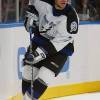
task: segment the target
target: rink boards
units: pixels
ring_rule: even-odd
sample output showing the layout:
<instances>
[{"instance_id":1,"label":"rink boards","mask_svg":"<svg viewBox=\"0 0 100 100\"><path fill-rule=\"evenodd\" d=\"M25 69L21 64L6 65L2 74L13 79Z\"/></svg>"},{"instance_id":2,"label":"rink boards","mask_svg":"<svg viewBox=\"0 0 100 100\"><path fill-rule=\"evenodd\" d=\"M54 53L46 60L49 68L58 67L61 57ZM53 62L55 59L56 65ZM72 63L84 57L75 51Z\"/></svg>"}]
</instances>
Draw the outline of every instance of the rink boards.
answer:
<instances>
[{"instance_id":1,"label":"rink boards","mask_svg":"<svg viewBox=\"0 0 100 100\"><path fill-rule=\"evenodd\" d=\"M69 57L69 58L61 72L49 85L49 87L42 97L41 96L40 100L47 100L48 98L52 98L62 96L77 94L82 93L91 92L100 91L100 60L99 62L100 56L100 23L88 23L84 25L84 23L80 25L79 31L77 35L76 34L74 43L75 47L75 51L73 55L74 56ZM23 68L22 63L23 56L29 43L29 35L25 30L22 24L21 23L17 24L16 23L14 24L9 24L5 26L5 25L0 26L0 64L1 68L0 73L0 80L2 80L0 83L0 100L20 100L22 99L21 90L21 81Z\"/></svg>"},{"instance_id":2,"label":"rink boards","mask_svg":"<svg viewBox=\"0 0 100 100\"><path fill-rule=\"evenodd\" d=\"M53 98L67 96L71 95L80 94L94 92L100 92L100 81L95 81L97 82L91 82L81 83L69 85L65 85L53 87L49 87L45 93L39 100L53 100ZM22 100L22 95L20 94L22 93L18 94L17 95L10 98L7 100Z\"/></svg>"}]
</instances>

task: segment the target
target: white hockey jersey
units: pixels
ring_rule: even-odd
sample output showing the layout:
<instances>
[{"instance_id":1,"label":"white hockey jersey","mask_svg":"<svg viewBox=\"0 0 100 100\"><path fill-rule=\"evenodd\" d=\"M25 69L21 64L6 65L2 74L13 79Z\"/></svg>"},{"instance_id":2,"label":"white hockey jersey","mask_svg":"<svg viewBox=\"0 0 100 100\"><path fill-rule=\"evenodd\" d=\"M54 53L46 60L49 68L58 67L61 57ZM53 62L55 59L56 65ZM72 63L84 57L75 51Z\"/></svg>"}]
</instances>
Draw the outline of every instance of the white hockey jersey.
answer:
<instances>
[{"instance_id":1,"label":"white hockey jersey","mask_svg":"<svg viewBox=\"0 0 100 100\"><path fill-rule=\"evenodd\" d=\"M62 10L58 10L52 5L54 5L53 0L30 0L29 5L31 5L35 6L36 10L38 11L39 17L39 29L40 35L50 40L50 41L57 51L58 52L60 51L68 45L68 44L73 42L73 34L76 34L78 32L78 28L79 22L78 17L75 11L72 7L71 5L67 4L65 8Z\"/></svg>"}]
</instances>

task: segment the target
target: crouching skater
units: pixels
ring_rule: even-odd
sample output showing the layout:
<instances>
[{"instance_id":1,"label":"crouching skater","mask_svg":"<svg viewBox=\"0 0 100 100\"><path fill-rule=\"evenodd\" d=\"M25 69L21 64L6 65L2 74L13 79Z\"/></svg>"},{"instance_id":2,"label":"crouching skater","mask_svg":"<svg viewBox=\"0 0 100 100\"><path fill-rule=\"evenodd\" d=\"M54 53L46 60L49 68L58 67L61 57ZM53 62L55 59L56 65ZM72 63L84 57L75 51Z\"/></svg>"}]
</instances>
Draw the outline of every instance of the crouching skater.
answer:
<instances>
[{"instance_id":1,"label":"crouching skater","mask_svg":"<svg viewBox=\"0 0 100 100\"><path fill-rule=\"evenodd\" d=\"M35 100L39 99L43 93L44 93L48 86L50 82L52 82L55 78L60 72L68 57L72 55L74 51L74 38L74 33L75 35L78 31L78 28L79 22L77 14L74 8L68 3L70 1L68 0L29 0L29 3L28 8L26 12L24 25L27 32L30 32L30 27L32 32L34 36L33 37L25 55L25 57L23 61L24 62L24 66L22 82L22 86L23 100ZM31 87L32 75L33 74L33 83L33 87ZM33 88L33 99L32 98L31 93ZM32 67L33 68L33 72L32 74Z\"/></svg>"}]
</instances>

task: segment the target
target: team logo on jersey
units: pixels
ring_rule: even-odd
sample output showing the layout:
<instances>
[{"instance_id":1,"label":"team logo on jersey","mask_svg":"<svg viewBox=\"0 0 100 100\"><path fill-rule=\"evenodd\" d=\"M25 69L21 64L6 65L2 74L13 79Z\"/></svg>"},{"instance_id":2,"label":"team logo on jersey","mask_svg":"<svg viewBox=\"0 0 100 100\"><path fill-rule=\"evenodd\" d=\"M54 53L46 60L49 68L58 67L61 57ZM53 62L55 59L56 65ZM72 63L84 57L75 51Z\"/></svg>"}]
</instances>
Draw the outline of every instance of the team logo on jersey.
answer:
<instances>
[{"instance_id":1,"label":"team logo on jersey","mask_svg":"<svg viewBox=\"0 0 100 100\"><path fill-rule=\"evenodd\" d=\"M46 14L45 16L44 14L44 18L41 23L40 28L40 34L45 37L51 40L54 39L55 36L57 32L56 31L54 28L56 25L53 21L48 19Z\"/></svg>"},{"instance_id":2,"label":"team logo on jersey","mask_svg":"<svg viewBox=\"0 0 100 100\"><path fill-rule=\"evenodd\" d=\"M53 28L55 26L53 22L48 22L50 21L46 18L46 14L44 17L44 19L41 26L41 32L46 32L50 30L52 29L50 28Z\"/></svg>"},{"instance_id":3,"label":"team logo on jersey","mask_svg":"<svg viewBox=\"0 0 100 100\"><path fill-rule=\"evenodd\" d=\"M70 32L76 31L78 26L76 21L73 21L71 24L70 28L71 28Z\"/></svg>"}]
</instances>

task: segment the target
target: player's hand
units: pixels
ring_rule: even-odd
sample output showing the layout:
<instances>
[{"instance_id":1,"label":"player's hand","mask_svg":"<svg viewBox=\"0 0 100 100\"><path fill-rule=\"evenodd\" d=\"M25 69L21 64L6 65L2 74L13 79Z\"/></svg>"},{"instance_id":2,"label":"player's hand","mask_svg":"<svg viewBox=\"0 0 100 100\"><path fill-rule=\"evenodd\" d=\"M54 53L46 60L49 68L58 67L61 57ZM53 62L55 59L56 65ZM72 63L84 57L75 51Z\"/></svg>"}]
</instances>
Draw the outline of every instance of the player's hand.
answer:
<instances>
[{"instance_id":1,"label":"player's hand","mask_svg":"<svg viewBox=\"0 0 100 100\"><path fill-rule=\"evenodd\" d=\"M33 65L37 63L46 58L46 56L47 52L42 48L38 47L34 52L30 53L26 53L24 61L24 63L29 65Z\"/></svg>"}]
</instances>

